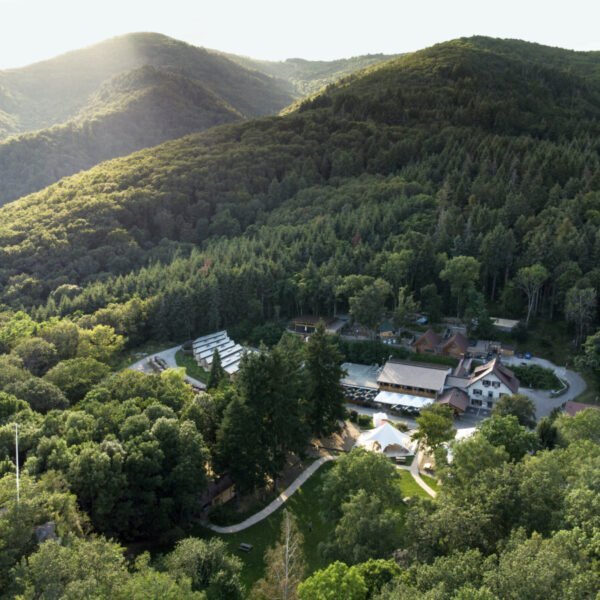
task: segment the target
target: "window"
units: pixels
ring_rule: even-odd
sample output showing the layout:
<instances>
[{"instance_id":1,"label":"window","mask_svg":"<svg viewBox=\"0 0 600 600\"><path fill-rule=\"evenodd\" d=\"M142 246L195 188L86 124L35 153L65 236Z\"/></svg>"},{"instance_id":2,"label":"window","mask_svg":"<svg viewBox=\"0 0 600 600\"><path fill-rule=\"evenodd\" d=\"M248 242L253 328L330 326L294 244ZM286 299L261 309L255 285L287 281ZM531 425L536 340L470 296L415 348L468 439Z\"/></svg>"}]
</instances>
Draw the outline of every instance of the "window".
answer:
<instances>
[{"instance_id":1,"label":"window","mask_svg":"<svg viewBox=\"0 0 600 600\"><path fill-rule=\"evenodd\" d=\"M477 399L472 399L471 402L472 405L475 406L482 406L482 401Z\"/></svg>"},{"instance_id":2,"label":"window","mask_svg":"<svg viewBox=\"0 0 600 600\"><path fill-rule=\"evenodd\" d=\"M500 386L500 382L496 381L495 380L492 384L494 388L499 388Z\"/></svg>"},{"instance_id":3,"label":"window","mask_svg":"<svg viewBox=\"0 0 600 600\"><path fill-rule=\"evenodd\" d=\"M488 397L493 398L494 396L494 395L493 391L489 391L488 393Z\"/></svg>"},{"instance_id":4,"label":"window","mask_svg":"<svg viewBox=\"0 0 600 600\"><path fill-rule=\"evenodd\" d=\"M489 387L490 385L490 381L485 380L482 382L484 387Z\"/></svg>"},{"instance_id":5,"label":"window","mask_svg":"<svg viewBox=\"0 0 600 600\"><path fill-rule=\"evenodd\" d=\"M489 408L493 408L494 403L491 401L487 401L487 407Z\"/></svg>"},{"instance_id":6,"label":"window","mask_svg":"<svg viewBox=\"0 0 600 600\"><path fill-rule=\"evenodd\" d=\"M478 389L474 389L473 392L474 395L481 396L483 394L482 390Z\"/></svg>"}]
</instances>

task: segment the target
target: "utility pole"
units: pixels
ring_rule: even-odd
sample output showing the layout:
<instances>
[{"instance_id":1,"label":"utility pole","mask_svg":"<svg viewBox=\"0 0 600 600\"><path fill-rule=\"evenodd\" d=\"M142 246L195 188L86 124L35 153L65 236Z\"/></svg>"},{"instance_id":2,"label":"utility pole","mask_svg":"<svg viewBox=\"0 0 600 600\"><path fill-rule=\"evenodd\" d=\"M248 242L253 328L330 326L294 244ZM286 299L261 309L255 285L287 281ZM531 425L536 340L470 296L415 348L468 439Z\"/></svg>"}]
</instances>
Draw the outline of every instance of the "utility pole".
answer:
<instances>
[{"instance_id":1,"label":"utility pole","mask_svg":"<svg viewBox=\"0 0 600 600\"><path fill-rule=\"evenodd\" d=\"M15 451L16 459L16 492L17 504L21 503L20 502L20 482L19 459L18 435L18 423L15 423L15 443L16 453Z\"/></svg>"}]
</instances>

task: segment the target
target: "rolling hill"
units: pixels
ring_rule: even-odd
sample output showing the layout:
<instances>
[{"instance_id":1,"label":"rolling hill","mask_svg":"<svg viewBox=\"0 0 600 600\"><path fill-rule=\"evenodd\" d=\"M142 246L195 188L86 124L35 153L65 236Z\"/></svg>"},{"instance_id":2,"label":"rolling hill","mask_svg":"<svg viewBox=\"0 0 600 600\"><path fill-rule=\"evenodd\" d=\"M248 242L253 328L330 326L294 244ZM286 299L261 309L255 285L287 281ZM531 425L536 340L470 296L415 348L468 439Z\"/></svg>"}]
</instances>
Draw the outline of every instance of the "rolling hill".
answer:
<instances>
[{"instance_id":1,"label":"rolling hill","mask_svg":"<svg viewBox=\"0 0 600 600\"><path fill-rule=\"evenodd\" d=\"M262 63L192 46L161 35L148 33L123 36L28 67L0 73L0 205L43 188L64 177L86 169L100 162L231 121L276 113L295 99L305 90L310 90L345 74L382 60L383 56L364 57L329 63L311 63L307 61L289 61L285 63Z\"/></svg>"},{"instance_id":2,"label":"rolling hill","mask_svg":"<svg viewBox=\"0 0 600 600\"><path fill-rule=\"evenodd\" d=\"M22 68L0 72L0 110L10 116L14 124L10 134L17 134L46 128L66 121L77 116L103 84L117 76L147 66L176 71L180 75L198 81L245 116L257 116L275 113L290 102L290 95L286 85L258 72L246 69L217 53L181 42L160 34L148 33L137 33L114 38L96 45Z\"/></svg>"},{"instance_id":3,"label":"rolling hill","mask_svg":"<svg viewBox=\"0 0 600 600\"><path fill-rule=\"evenodd\" d=\"M202 131L213 126L242 119L242 114L197 81L163 69L147 66L115 77L100 88L74 119L47 129L10 138L0 144L0 204L43 188L66 176L91 167L103 161L180 137L194 131Z\"/></svg>"},{"instance_id":4,"label":"rolling hill","mask_svg":"<svg viewBox=\"0 0 600 600\"><path fill-rule=\"evenodd\" d=\"M398 55L373 54L328 61L312 61L299 58L291 58L284 61L263 61L236 55L226 54L227 57L245 67L259 71L276 78L288 81L293 85L296 96L300 98L312 94L344 77L373 65L392 59Z\"/></svg>"},{"instance_id":5,"label":"rolling hill","mask_svg":"<svg viewBox=\"0 0 600 600\"><path fill-rule=\"evenodd\" d=\"M198 309L185 328L195 332L216 324L235 322L252 314L255 320L301 310L332 311L336 280L348 274L363 274L407 285L421 302L430 302L431 286L447 299L450 287L438 274L448 257L469 255L481 262L482 286L488 296L506 293L507 311L519 311L519 297L510 287L510 279L521 266L539 262L551 272L583 286L598 286L600 190L600 84L595 73L597 56L528 45L526 59L519 56L521 43L473 38L449 42L372 67L347 78L300 105L294 113L222 126L106 163L0 209L0 246L2 299L9 304L31 306L52 300L44 311L92 311L134 297L161 297L163 316L171 310L173 328L185 302ZM565 293L549 285L546 297L561 311ZM408 264L389 266L399 253ZM64 285L77 285L65 298ZM549 54L558 53L560 60L550 61Z\"/></svg>"}]
</instances>

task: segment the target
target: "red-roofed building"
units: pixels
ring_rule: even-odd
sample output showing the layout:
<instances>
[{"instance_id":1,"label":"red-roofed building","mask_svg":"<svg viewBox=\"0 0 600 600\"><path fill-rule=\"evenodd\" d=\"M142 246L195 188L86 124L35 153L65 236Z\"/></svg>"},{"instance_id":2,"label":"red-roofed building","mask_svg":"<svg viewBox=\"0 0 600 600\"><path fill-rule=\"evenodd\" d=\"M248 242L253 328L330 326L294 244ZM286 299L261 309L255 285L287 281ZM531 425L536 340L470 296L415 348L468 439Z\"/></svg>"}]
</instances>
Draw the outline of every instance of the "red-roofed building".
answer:
<instances>
[{"instance_id":1,"label":"red-roofed building","mask_svg":"<svg viewBox=\"0 0 600 600\"><path fill-rule=\"evenodd\" d=\"M564 406L564 412L570 416L574 416L578 413L584 410L589 409L593 409L600 410L600 406L570 401L567 401Z\"/></svg>"}]
</instances>

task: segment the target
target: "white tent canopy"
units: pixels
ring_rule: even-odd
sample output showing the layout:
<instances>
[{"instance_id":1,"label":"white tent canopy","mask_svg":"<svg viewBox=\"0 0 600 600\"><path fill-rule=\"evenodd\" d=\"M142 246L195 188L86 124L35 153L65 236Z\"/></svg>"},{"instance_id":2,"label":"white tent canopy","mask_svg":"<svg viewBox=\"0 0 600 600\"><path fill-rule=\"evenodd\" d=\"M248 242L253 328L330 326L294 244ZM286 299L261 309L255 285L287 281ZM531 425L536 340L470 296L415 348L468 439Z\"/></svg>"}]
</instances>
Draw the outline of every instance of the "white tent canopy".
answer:
<instances>
[{"instance_id":1,"label":"white tent canopy","mask_svg":"<svg viewBox=\"0 0 600 600\"><path fill-rule=\"evenodd\" d=\"M385 452L389 449L394 450L390 447L399 447L409 453L412 453L414 444L408 434L401 432L389 423L387 422L374 429L364 432L357 439L356 445L372 451Z\"/></svg>"},{"instance_id":2,"label":"white tent canopy","mask_svg":"<svg viewBox=\"0 0 600 600\"><path fill-rule=\"evenodd\" d=\"M378 412L373 415L373 420L375 427L378 427L388 420L388 415L384 412Z\"/></svg>"},{"instance_id":3,"label":"white tent canopy","mask_svg":"<svg viewBox=\"0 0 600 600\"><path fill-rule=\"evenodd\" d=\"M400 406L421 409L434 403L434 399L429 398L386 391L380 391L374 399L375 403L385 404L393 406Z\"/></svg>"}]
</instances>

